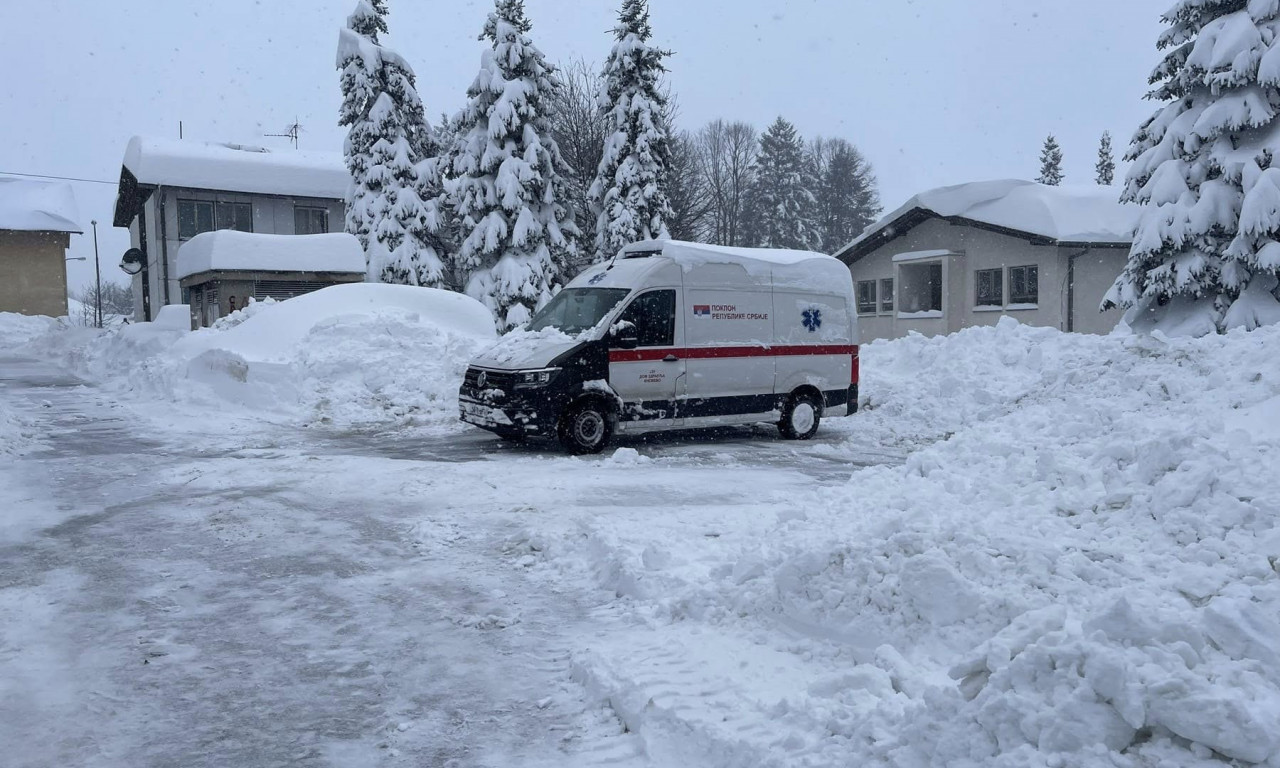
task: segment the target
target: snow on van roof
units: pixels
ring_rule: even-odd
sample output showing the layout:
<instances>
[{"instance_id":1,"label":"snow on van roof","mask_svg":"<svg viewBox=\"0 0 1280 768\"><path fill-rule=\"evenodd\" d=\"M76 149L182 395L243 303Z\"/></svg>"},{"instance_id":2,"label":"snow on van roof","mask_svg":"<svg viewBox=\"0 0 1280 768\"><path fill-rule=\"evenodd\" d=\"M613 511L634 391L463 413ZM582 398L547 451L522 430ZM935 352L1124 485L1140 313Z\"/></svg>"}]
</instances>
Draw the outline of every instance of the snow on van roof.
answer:
<instances>
[{"instance_id":1,"label":"snow on van roof","mask_svg":"<svg viewBox=\"0 0 1280 768\"><path fill-rule=\"evenodd\" d=\"M933 189L912 197L905 204L882 218L841 250L840 254L857 249L913 210L923 210L945 218L955 217L1017 231L1063 243L1082 243L1128 245L1131 241L1140 215L1139 206L1119 202L1117 188L1102 186L1050 186L1024 180L1007 179L970 183Z\"/></svg>"},{"instance_id":2,"label":"snow on van roof","mask_svg":"<svg viewBox=\"0 0 1280 768\"><path fill-rule=\"evenodd\" d=\"M340 152L280 150L236 144L135 136L129 140L122 165L143 185L165 185L225 191L333 199L343 199L351 179Z\"/></svg>"},{"instance_id":3,"label":"snow on van roof","mask_svg":"<svg viewBox=\"0 0 1280 768\"><path fill-rule=\"evenodd\" d=\"M82 233L82 227L77 223L78 211L74 194L70 185L62 182L33 181L0 176L0 230Z\"/></svg>"},{"instance_id":4,"label":"snow on van roof","mask_svg":"<svg viewBox=\"0 0 1280 768\"><path fill-rule=\"evenodd\" d=\"M181 279L188 276L216 270L345 273L364 273L366 269L365 257L358 240L349 233L336 233L305 235L278 235L249 233L229 230L200 233L180 247L177 260L177 277Z\"/></svg>"},{"instance_id":5,"label":"snow on van roof","mask_svg":"<svg viewBox=\"0 0 1280 768\"><path fill-rule=\"evenodd\" d=\"M763 262L776 265L792 265L811 260L823 260L836 261L832 256L810 251L780 249L731 247L672 240L650 240L629 244L622 249L624 254L655 252L659 251L665 256L683 264L718 263L748 263Z\"/></svg>"}]
</instances>

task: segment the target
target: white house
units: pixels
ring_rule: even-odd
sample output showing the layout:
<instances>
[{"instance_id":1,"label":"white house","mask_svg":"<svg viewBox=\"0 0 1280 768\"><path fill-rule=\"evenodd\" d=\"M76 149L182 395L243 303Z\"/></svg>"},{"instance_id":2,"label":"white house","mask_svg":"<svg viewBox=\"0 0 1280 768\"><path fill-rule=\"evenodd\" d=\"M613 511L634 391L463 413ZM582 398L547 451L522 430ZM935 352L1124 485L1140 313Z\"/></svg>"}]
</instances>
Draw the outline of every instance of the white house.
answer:
<instances>
[{"instance_id":1,"label":"white house","mask_svg":"<svg viewBox=\"0 0 1280 768\"><path fill-rule=\"evenodd\" d=\"M130 228L132 246L144 252L147 280L134 276L135 305L138 319L153 319L162 305L189 303L176 271L179 246L201 233L223 229L279 235L318 234L343 231L344 201L349 179L341 153L269 149L226 143L210 143L190 140L132 137L126 147L115 206L114 226Z\"/></svg>"},{"instance_id":2,"label":"white house","mask_svg":"<svg viewBox=\"0 0 1280 768\"><path fill-rule=\"evenodd\" d=\"M927 335L948 334L973 325L991 325L1007 313L1025 324L1086 333L1108 333L1120 319L1120 311L1098 312L1101 300L1125 264L1140 208L1118 202L1119 189L1104 186L1057 187L1019 180L999 180L939 188L916 195L835 254L849 266L854 280L862 339L903 337L912 330Z\"/></svg>"}]
</instances>

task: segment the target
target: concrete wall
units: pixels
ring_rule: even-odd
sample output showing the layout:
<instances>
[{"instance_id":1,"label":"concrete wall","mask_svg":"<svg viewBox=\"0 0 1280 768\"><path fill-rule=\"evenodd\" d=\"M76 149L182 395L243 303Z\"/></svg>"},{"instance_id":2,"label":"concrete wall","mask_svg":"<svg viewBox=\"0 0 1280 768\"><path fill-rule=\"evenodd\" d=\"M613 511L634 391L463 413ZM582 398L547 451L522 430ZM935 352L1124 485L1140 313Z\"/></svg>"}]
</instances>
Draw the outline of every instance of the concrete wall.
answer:
<instances>
[{"instance_id":1,"label":"concrete wall","mask_svg":"<svg viewBox=\"0 0 1280 768\"><path fill-rule=\"evenodd\" d=\"M66 316L68 309L65 253L69 245L69 235L65 233L10 231L0 231L0 311L31 315Z\"/></svg>"},{"instance_id":2,"label":"concrete wall","mask_svg":"<svg viewBox=\"0 0 1280 768\"><path fill-rule=\"evenodd\" d=\"M1123 315L1123 310L1116 309L1100 312L1099 307L1105 295L1124 268L1129 254L1129 248L1094 248L1081 254L1079 249L1073 249L1068 253L1064 253L1064 258L1074 255L1074 315L1073 330L1083 333L1106 334L1113 330Z\"/></svg>"},{"instance_id":3,"label":"concrete wall","mask_svg":"<svg viewBox=\"0 0 1280 768\"><path fill-rule=\"evenodd\" d=\"M328 212L328 232L342 232L344 225L344 204L340 200L282 197L165 187L154 192L144 204L147 227L148 255L152 311L153 315L166 303L177 304L184 303L177 275L177 256L180 245L178 222L178 200L197 200L248 203L252 206L253 232L267 234L295 234L294 208L298 206L327 208ZM136 218L130 229L132 246L141 247ZM141 308L141 279L134 278L136 306ZM142 319L140 308L137 319Z\"/></svg>"},{"instance_id":4,"label":"concrete wall","mask_svg":"<svg viewBox=\"0 0 1280 768\"><path fill-rule=\"evenodd\" d=\"M900 338L912 330L927 335L950 333L972 326L993 325L1006 313L1024 324L1068 329L1068 250L1054 245L1036 245L1027 239L931 218L849 265L855 285L860 281L895 278L895 289L901 285L900 270L904 263L892 261L896 254L943 249L960 254L943 258L944 310L943 318L909 319L900 317L896 301L894 312L859 315L860 335L865 342L878 338ZM1097 305L1124 263L1125 249L1096 249L1076 259L1075 330L1102 334L1113 328L1120 314L1113 311L1102 315L1096 311ZM1032 266L1038 267L1038 300L1034 307L1010 308L1009 267ZM1001 268L1003 278L1002 307L976 307L977 271Z\"/></svg>"}]
</instances>

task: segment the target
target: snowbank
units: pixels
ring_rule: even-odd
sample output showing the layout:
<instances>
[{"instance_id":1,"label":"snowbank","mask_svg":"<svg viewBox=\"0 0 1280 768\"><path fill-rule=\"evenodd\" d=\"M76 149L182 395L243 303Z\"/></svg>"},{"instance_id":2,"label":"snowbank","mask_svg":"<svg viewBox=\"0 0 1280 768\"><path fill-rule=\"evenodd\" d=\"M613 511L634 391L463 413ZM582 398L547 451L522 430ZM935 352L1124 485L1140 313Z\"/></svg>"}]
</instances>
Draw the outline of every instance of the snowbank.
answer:
<instances>
[{"instance_id":1,"label":"snowbank","mask_svg":"<svg viewBox=\"0 0 1280 768\"><path fill-rule=\"evenodd\" d=\"M0 353L13 350L48 332L57 326L57 321L53 318L45 316L31 316L8 312L0 312Z\"/></svg>"},{"instance_id":2,"label":"snowbank","mask_svg":"<svg viewBox=\"0 0 1280 768\"><path fill-rule=\"evenodd\" d=\"M1175 341L1132 336L1077 336L1005 322L948 336L879 342L863 348L865 411L832 427L849 431L849 440L811 453L850 461L849 482L800 492L758 488L759 505L667 515L610 513L557 537L535 530L548 571L589 574L638 628L594 639L575 656L575 673L650 744L681 734L669 753L701 765L880 764L911 766L1074 765L1197 765L1213 755L1248 762L1280 761L1280 492L1273 480L1280 453L1280 327ZM903 463L853 468L888 445L910 450Z\"/></svg>"},{"instance_id":3,"label":"snowbank","mask_svg":"<svg viewBox=\"0 0 1280 768\"><path fill-rule=\"evenodd\" d=\"M494 340L492 317L482 305L461 294L425 288L360 283L330 287L282 302L257 302L222 319L212 328L189 332L178 324L138 323L106 331L74 335L63 331L42 336L37 343L85 378L150 398L224 408L231 404L268 418L349 425L405 420L441 428L453 428L457 420L456 392L467 360L478 348Z\"/></svg>"}]
</instances>

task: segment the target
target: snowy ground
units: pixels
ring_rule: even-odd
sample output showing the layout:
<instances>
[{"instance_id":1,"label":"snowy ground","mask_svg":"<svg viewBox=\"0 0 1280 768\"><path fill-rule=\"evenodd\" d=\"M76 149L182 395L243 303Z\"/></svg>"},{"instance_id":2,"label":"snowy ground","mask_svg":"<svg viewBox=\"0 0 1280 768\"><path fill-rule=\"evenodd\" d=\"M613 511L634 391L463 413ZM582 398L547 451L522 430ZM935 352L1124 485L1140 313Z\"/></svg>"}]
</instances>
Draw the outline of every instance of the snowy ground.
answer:
<instances>
[{"instance_id":1,"label":"snowy ground","mask_svg":"<svg viewBox=\"0 0 1280 768\"><path fill-rule=\"evenodd\" d=\"M343 315L302 331L285 357L261 361L215 331L198 341L154 327L107 333L28 327L0 347L0 440L21 447L0 456L0 548L0 743L19 745L15 765L704 765L1222 765L1229 760L1280 763L1280 494L1273 481L1280 441L1280 327L1193 341L1072 336L1007 324L940 339L911 338L864 349L864 412L827 423L814 443L787 443L765 428L626 443L602 457L570 458L537 446L513 448L452 424L450 394L429 385L447 379L472 340L416 333L425 320L401 312ZM199 355L244 366L191 366Z\"/></svg>"}]
</instances>

